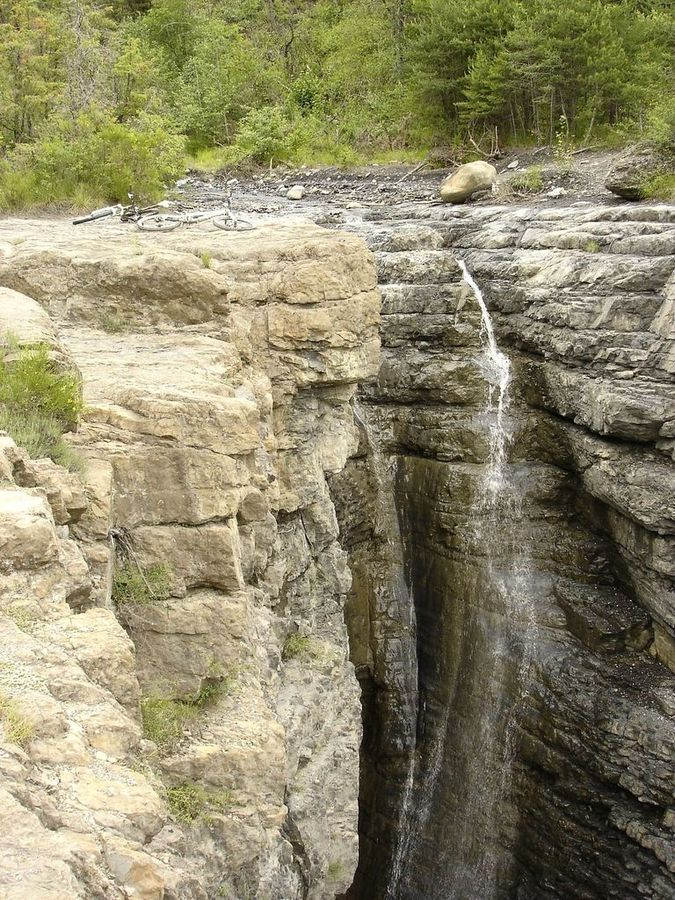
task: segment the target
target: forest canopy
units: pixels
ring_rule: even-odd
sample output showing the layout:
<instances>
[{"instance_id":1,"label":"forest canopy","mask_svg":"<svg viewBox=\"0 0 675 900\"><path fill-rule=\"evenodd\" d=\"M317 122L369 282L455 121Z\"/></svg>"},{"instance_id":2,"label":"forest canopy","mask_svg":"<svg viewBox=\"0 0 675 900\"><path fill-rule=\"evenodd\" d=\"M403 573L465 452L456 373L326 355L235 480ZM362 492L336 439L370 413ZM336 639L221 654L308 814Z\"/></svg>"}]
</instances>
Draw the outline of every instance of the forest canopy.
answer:
<instances>
[{"instance_id":1,"label":"forest canopy","mask_svg":"<svg viewBox=\"0 0 675 900\"><path fill-rule=\"evenodd\" d=\"M87 0L0 0L0 207L67 202L86 204L90 197L117 201L132 189L148 197L160 194L164 183L184 170L186 154L208 164L355 162L361 159L417 157L434 147L459 148L495 137L502 145L563 141L618 140L641 136L660 141L672 139L675 117L672 87L673 21L670 0L253 0L112 0L108 5Z\"/></svg>"}]
</instances>

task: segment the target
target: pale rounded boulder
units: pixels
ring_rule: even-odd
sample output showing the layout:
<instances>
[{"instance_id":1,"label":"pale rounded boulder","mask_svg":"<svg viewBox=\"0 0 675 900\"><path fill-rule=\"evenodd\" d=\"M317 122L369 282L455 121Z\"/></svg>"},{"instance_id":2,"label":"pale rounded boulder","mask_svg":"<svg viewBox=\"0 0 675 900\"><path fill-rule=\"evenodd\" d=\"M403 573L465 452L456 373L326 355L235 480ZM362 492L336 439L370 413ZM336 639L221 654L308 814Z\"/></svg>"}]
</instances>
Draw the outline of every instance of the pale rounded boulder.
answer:
<instances>
[{"instance_id":1,"label":"pale rounded boulder","mask_svg":"<svg viewBox=\"0 0 675 900\"><path fill-rule=\"evenodd\" d=\"M496 183L497 173L495 167L484 161L475 161L460 166L457 170L443 180L440 190L440 197L443 202L454 203L462 203L473 195L476 191L489 190Z\"/></svg>"}]
</instances>

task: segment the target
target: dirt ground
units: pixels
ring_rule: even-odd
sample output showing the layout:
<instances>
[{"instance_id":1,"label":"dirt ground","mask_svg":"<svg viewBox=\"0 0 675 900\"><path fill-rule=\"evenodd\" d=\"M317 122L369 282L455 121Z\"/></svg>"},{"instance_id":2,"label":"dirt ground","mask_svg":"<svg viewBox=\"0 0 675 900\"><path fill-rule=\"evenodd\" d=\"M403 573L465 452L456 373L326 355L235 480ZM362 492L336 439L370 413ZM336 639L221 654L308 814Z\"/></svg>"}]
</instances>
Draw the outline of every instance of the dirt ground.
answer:
<instances>
[{"instance_id":1,"label":"dirt ground","mask_svg":"<svg viewBox=\"0 0 675 900\"><path fill-rule=\"evenodd\" d=\"M264 213L288 211L302 212L303 205L345 209L405 202L436 202L441 181L453 170L424 167L416 171L413 165L371 166L350 169L331 167L290 169L278 167L267 173L245 176L231 172L212 174L192 172L178 183L174 197L192 207L215 208L229 196L234 209ZM507 204L566 205L581 201L606 204L626 203L604 188L604 181L609 170L623 152L587 150L575 153L564 160L557 160L549 147L512 152L492 161L497 169L499 186L496 194L488 193L470 200L471 204ZM533 167L538 167L542 180L542 189L535 194L511 186L511 182ZM302 200L291 201L285 196L292 185L302 185L304 193Z\"/></svg>"}]
</instances>

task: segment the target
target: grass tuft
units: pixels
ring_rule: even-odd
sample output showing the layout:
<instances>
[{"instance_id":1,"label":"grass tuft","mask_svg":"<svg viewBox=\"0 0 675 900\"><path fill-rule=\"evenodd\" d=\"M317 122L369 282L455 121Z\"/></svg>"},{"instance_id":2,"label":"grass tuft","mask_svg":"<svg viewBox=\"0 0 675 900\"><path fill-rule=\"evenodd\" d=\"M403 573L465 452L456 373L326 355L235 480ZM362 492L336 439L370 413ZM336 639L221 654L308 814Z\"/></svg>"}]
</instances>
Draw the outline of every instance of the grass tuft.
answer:
<instances>
[{"instance_id":1,"label":"grass tuft","mask_svg":"<svg viewBox=\"0 0 675 900\"><path fill-rule=\"evenodd\" d=\"M158 564L151 566L144 570L135 564L127 563L115 571L113 578L112 599L118 607L126 604L143 605L169 599L172 580L170 568L164 564Z\"/></svg>"},{"instance_id":2,"label":"grass tuft","mask_svg":"<svg viewBox=\"0 0 675 900\"><path fill-rule=\"evenodd\" d=\"M167 797L170 809L175 818L184 823L191 824L201 815L206 805L206 792L201 786L194 783L186 782L167 789Z\"/></svg>"},{"instance_id":3,"label":"grass tuft","mask_svg":"<svg viewBox=\"0 0 675 900\"><path fill-rule=\"evenodd\" d=\"M644 199L669 201L675 201L675 174L662 174L660 175L655 175L647 179L642 186L641 191Z\"/></svg>"},{"instance_id":4,"label":"grass tuft","mask_svg":"<svg viewBox=\"0 0 675 900\"><path fill-rule=\"evenodd\" d=\"M510 179L508 185L512 190L527 193L539 193L543 188L543 178L541 168L537 166L532 166Z\"/></svg>"},{"instance_id":5,"label":"grass tuft","mask_svg":"<svg viewBox=\"0 0 675 900\"><path fill-rule=\"evenodd\" d=\"M38 412L61 423L65 427L75 426L83 408L79 381L75 375L57 371L49 355L49 348L44 344L20 348L14 343L0 350L0 402L11 409Z\"/></svg>"},{"instance_id":6,"label":"grass tuft","mask_svg":"<svg viewBox=\"0 0 675 900\"><path fill-rule=\"evenodd\" d=\"M156 743L160 749L165 750L174 744L183 737L186 725L197 713L196 708L189 704L174 700L154 697L149 697L141 700L141 713L143 729L145 736Z\"/></svg>"},{"instance_id":7,"label":"grass tuft","mask_svg":"<svg viewBox=\"0 0 675 900\"><path fill-rule=\"evenodd\" d=\"M208 793L202 786L193 782L184 782L167 789L167 797L170 809L175 818L185 824L192 824L198 819L209 809L220 812L228 808L232 802L231 792L224 790Z\"/></svg>"},{"instance_id":8,"label":"grass tuft","mask_svg":"<svg viewBox=\"0 0 675 900\"><path fill-rule=\"evenodd\" d=\"M597 240L591 239L584 243L583 248L584 251L590 253L599 253L601 249L600 245Z\"/></svg>"},{"instance_id":9,"label":"grass tuft","mask_svg":"<svg viewBox=\"0 0 675 900\"><path fill-rule=\"evenodd\" d=\"M209 269L212 267L212 263L213 259L211 253L207 251L201 251L200 258L204 268Z\"/></svg>"},{"instance_id":10,"label":"grass tuft","mask_svg":"<svg viewBox=\"0 0 675 900\"><path fill-rule=\"evenodd\" d=\"M15 341L9 340L9 346L0 347L0 429L8 432L15 442L26 450L31 458L37 459L46 457L72 471L83 472L85 462L63 439L63 432L75 426L83 407L79 380L74 375L57 371L45 344L20 348Z\"/></svg>"},{"instance_id":11,"label":"grass tuft","mask_svg":"<svg viewBox=\"0 0 675 900\"><path fill-rule=\"evenodd\" d=\"M32 459L48 458L72 472L83 473L86 467L86 461L78 453L63 440L62 426L58 420L39 412L0 406L0 430L6 431L19 447L23 447Z\"/></svg>"},{"instance_id":12,"label":"grass tuft","mask_svg":"<svg viewBox=\"0 0 675 900\"><path fill-rule=\"evenodd\" d=\"M5 733L6 739L22 748L26 746L33 737L35 729L33 723L20 714L12 701L0 693L0 719Z\"/></svg>"}]
</instances>

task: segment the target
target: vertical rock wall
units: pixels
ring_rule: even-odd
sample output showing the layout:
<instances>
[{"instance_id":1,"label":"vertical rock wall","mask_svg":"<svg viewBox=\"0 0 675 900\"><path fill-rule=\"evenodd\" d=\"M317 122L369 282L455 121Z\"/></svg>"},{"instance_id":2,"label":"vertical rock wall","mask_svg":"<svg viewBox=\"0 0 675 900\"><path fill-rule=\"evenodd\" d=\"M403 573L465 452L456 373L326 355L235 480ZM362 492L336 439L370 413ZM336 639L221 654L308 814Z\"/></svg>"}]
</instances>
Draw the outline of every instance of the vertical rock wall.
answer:
<instances>
[{"instance_id":1,"label":"vertical rock wall","mask_svg":"<svg viewBox=\"0 0 675 900\"><path fill-rule=\"evenodd\" d=\"M373 442L394 474L386 485L371 476L367 451L332 480L345 541L357 572L380 543L371 516L383 488L396 498L408 592L416 605L416 628L409 628L392 591L377 591L372 578L356 579L348 609L360 632L352 638L354 659L371 703L366 709L361 806L362 852L353 897L668 897L673 896L671 792L675 729L673 719L673 535L675 525L672 429L675 418L672 215L666 208L618 208L425 210L412 207L373 212L358 228L376 251L383 294L383 357L379 377L365 386L360 400ZM486 535L475 509L488 449L488 425L481 417L487 387L480 365L479 312L459 275L455 257L463 256L487 297L502 347L513 359L516 401L512 407L509 478L520 497L519 508L504 512L501 527ZM410 720L407 662L417 656L418 694L412 799L405 797L410 760L408 742L395 743L396 719ZM494 706L502 751L486 757L471 725L487 703ZM412 812L402 875L394 892L390 876L401 843L400 810L406 803ZM519 597L527 616L503 619L503 591ZM462 832L469 811L476 833ZM398 627L400 642L390 641L391 627Z\"/></svg>"},{"instance_id":2,"label":"vertical rock wall","mask_svg":"<svg viewBox=\"0 0 675 900\"><path fill-rule=\"evenodd\" d=\"M84 483L54 466L30 461L4 437L0 517L3 653L0 702L30 730L20 741L6 713L1 729L2 815L19 823L1 836L0 893L9 898L115 897L172 898L328 898L350 885L357 859L358 754L361 737L359 691L347 650L343 605L351 582L325 477L340 470L358 443L350 403L358 381L377 371L379 300L372 260L359 239L329 234L312 226L264 229L243 237L214 233L156 239L98 228L81 232L26 223L2 234L1 276L0 324L29 342L28 326L38 321L40 335L81 372L86 407L83 422L70 441L86 460ZM146 577L160 569L169 583L161 600L114 604L113 568Z\"/></svg>"}]
</instances>

